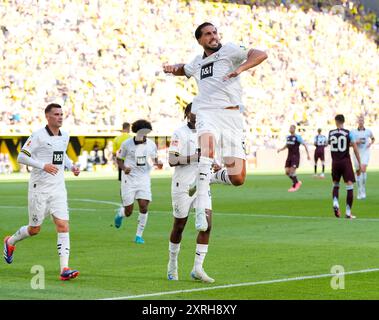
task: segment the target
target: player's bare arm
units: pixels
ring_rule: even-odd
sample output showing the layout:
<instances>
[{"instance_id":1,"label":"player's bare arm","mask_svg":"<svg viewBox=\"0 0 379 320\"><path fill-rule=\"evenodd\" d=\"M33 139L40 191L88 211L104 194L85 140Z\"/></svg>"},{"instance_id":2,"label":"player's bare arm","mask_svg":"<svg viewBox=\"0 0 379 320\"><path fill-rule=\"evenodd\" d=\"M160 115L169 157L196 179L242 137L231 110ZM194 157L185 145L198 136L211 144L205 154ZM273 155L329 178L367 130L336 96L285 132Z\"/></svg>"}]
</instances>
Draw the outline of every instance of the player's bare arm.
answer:
<instances>
[{"instance_id":1,"label":"player's bare arm","mask_svg":"<svg viewBox=\"0 0 379 320\"><path fill-rule=\"evenodd\" d=\"M367 147L368 150L375 142L375 137L373 135L369 138L371 138L371 140Z\"/></svg>"},{"instance_id":2,"label":"player's bare arm","mask_svg":"<svg viewBox=\"0 0 379 320\"><path fill-rule=\"evenodd\" d=\"M163 168L163 164L158 158L154 158L154 166L159 169L162 169Z\"/></svg>"},{"instance_id":3,"label":"player's bare arm","mask_svg":"<svg viewBox=\"0 0 379 320\"><path fill-rule=\"evenodd\" d=\"M307 159L310 160L310 156L308 148L306 144L304 142L303 145L306 151L307 155Z\"/></svg>"},{"instance_id":4,"label":"player's bare arm","mask_svg":"<svg viewBox=\"0 0 379 320\"><path fill-rule=\"evenodd\" d=\"M357 144L358 143L354 142L352 143L351 144L352 148L353 146L353 150L357 160L359 169L357 170L357 174L359 175L361 171L361 163L360 156Z\"/></svg>"},{"instance_id":5,"label":"player's bare arm","mask_svg":"<svg viewBox=\"0 0 379 320\"><path fill-rule=\"evenodd\" d=\"M124 171L125 174L129 174L131 170L131 168L126 166L125 167L124 161L123 159L117 158L117 164L119 168L123 171Z\"/></svg>"},{"instance_id":6,"label":"player's bare arm","mask_svg":"<svg viewBox=\"0 0 379 320\"><path fill-rule=\"evenodd\" d=\"M265 60L266 60L268 56L265 52L255 49L250 49L248 53L248 56L246 61L242 64L235 70L227 75L226 74L225 80L231 78L236 77L243 72L252 68L260 64Z\"/></svg>"},{"instance_id":7,"label":"player's bare arm","mask_svg":"<svg viewBox=\"0 0 379 320\"><path fill-rule=\"evenodd\" d=\"M172 152L170 152L169 155L169 164L171 167L188 165L190 164L199 162L199 153L196 153L192 155L188 156L181 156L180 154Z\"/></svg>"},{"instance_id":8,"label":"player's bare arm","mask_svg":"<svg viewBox=\"0 0 379 320\"><path fill-rule=\"evenodd\" d=\"M164 63L163 68L164 73L172 74L176 76L185 76L184 65L186 64L177 64L171 65L165 64Z\"/></svg>"},{"instance_id":9,"label":"player's bare arm","mask_svg":"<svg viewBox=\"0 0 379 320\"><path fill-rule=\"evenodd\" d=\"M278 153L286 149L287 147L287 145L285 145L285 146L277 150L277 154Z\"/></svg>"}]
</instances>

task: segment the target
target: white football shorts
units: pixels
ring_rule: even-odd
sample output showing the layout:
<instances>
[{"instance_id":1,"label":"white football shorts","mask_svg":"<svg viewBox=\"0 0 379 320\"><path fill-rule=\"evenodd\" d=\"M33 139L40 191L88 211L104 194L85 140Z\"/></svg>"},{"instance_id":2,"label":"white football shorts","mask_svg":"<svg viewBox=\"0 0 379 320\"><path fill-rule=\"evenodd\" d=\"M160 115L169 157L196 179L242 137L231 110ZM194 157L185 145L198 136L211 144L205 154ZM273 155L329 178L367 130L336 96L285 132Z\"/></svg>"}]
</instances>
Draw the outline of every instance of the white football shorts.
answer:
<instances>
[{"instance_id":1,"label":"white football shorts","mask_svg":"<svg viewBox=\"0 0 379 320\"><path fill-rule=\"evenodd\" d=\"M135 200L140 199L151 201L152 201L152 197L151 188L150 184L136 186L121 182L121 193L122 203L124 207L128 206L133 204Z\"/></svg>"},{"instance_id":2,"label":"white football shorts","mask_svg":"<svg viewBox=\"0 0 379 320\"><path fill-rule=\"evenodd\" d=\"M214 135L216 142L216 148L220 153L219 158L227 157L233 157L246 160L246 153L245 140L246 136L244 126L244 119L239 110L221 109L209 109L205 110L199 109L196 114L196 128L198 136L204 133L211 133Z\"/></svg>"},{"instance_id":3,"label":"white football shorts","mask_svg":"<svg viewBox=\"0 0 379 320\"><path fill-rule=\"evenodd\" d=\"M367 166L369 162L370 156L370 151L368 150L360 151L359 149L359 153L361 162L362 165L366 165ZM358 162L354 153L353 154L353 158L354 164L356 171L358 168Z\"/></svg>"},{"instance_id":4,"label":"white football shorts","mask_svg":"<svg viewBox=\"0 0 379 320\"><path fill-rule=\"evenodd\" d=\"M29 192L28 197L29 226L33 226L33 227L42 225L43 221L47 216L51 215L59 219L69 221L69 214L67 200L67 193L65 189L59 192L49 193L33 192Z\"/></svg>"},{"instance_id":5,"label":"white football shorts","mask_svg":"<svg viewBox=\"0 0 379 320\"><path fill-rule=\"evenodd\" d=\"M191 210L196 208L196 197L197 193L196 193L191 197L189 196L188 191L183 191L185 192L176 192L172 193L172 198L173 216L180 219L188 217L189 213ZM211 195L210 190L208 190L208 193L209 197L208 199L209 203L205 206L209 209L212 210L212 206Z\"/></svg>"}]
</instances>

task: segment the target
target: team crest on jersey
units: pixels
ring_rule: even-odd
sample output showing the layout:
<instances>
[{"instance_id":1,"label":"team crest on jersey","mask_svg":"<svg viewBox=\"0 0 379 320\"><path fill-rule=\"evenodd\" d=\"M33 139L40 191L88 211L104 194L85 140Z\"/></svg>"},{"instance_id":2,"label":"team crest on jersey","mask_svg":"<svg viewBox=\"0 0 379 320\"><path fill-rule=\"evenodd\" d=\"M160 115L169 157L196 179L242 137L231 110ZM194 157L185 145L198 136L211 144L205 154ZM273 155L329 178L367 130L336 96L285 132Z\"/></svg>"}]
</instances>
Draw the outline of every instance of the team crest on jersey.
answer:
<instances>
[{"instance_id":1,"label":"team crest on jersey","mask_svg":"<svg viewBox=\"0 0 379 320\"><path fill-rule=\"evenodd\" d=\"M171 146L176 147L177 147L179 142L177 141L179 140L172 140L171 142Z\"/></svg>"},{"instance_id":2,"label":"team crest on jersey","mask_svg":"<svg viewBox=\"0 0 379 320\"><path fill-rule=\"evenodd\" d=\"M200 78L201 80L209 77L213 76L213 71L214 63L212 62L202 66L201 69L200 74Z\"/></svg>"}]
</instances>

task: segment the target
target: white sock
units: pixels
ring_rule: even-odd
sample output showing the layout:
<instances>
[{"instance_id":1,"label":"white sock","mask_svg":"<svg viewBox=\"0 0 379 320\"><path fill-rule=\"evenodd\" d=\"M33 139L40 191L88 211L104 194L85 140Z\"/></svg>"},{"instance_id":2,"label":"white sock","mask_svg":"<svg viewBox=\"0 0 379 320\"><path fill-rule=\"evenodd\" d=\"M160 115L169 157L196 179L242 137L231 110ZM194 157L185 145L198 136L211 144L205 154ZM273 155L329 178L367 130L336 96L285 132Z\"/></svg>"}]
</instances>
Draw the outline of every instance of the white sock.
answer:
<instances>
[{"instance_id":1,"label":"white sock","mask_svg":"<svg viewBox=\"0 0 379 320\"><path fill-rule=\"evenodd\" d=\"M346 205L346 215L349 216L351 215L351 209L349 205Z\"/></svg>"},{"instance_id":2,"label":"white sock","mask_svg":"<svg viewBox=\"0 0 379 320\"><path fill-rule=\"evenodd\" d=\"M65 233L58 233L57 236L57 244L58 254L60 258L60 263L61 273L63 270L63 268L68 268L69 257L70 251L70 244L69 233L67 232Z\"/></svg>"},{"instance_id":3,"label":"white sock","mask_svg":"<svg viewBox=\"0 0 379 320\"><path fill-rule=\"evenodd\" d=\"M362 175L362 179L363 177L362 182L362 191L365 192L367 177L367 172L363 172Z\"/></svg>"},{"instance_id":4,"label":"white sock","mask_svg":"<svg viewBox=\"0 0 379 320\"><path fill-rule=\"evenodd\" d=\"M361 175L357 175L356 178L356 179L358 190L359 195L361 193L362 185L362 173Z\"/></svg>"},{"instance_id":5,"label":"white sock","mask_svg":"<svg viewBox=\"0 0 379 320\"><path fill-rule=\"evenodd\" d=\"M30 237L30 235L28 231L28 226L23 226L14 234L9 238L8 243L13 246L19 241L20 241L28 237Z\"/></svg>"},{"instance_id":6,"label":"white sock","mask_svg":"<svg viewBox=\"0 0 379 320\"><path fill-rule=\"evenodd\" d=\"M333 205L334 207L338 207L339 209L339 203L337 198L335 196L333 199Z\"/></svg>"},{"instance_id":7,"label":"white sock","mask_svg":"<svg viewBox=\"0 0 379 320\"><path fill-rule=\"evenodd\" d=\"M124 207L121 206L119 209L118 214L120 216L125 217L125 211Z\"/></svg>"},{"instance_id":8,"label":"white sock","mask_svg":"<svg viewBox=\"0 0 379 320\"><path fill-rule=\"evenodd\" d=\"M228 175L226 167L216 172L211 174L210 183L211 184L219 184L232 185L232 184Z\"/></svg>"},{"instance_id":9,"label":"white sock","mask_svg":"<svg viewBox=\"0 0 379 320\"><path fill-rule=\"evenodd\" d=\"M144 213L146 214L139 213L138 222L137 230L136 235L140 237L142 237L144 229L146 225L148 217L148 212Z\"/></svg>"},{"instance_id":10,"label":"white sock","mask_svg":"<svg viewBox=\"0 0 379 320\"><path fill-rule=\"evenodd\" d=\"M202 269L203 267L203 263L208 250L208 245L202 244L197 244L196 247L195 259L194 264L194 268L197 269Z\"/></svg>"},{"instance_id":11,"label":"white sock","mask_svg":"<svg viewBox=\"0 0 379 320\"><path fill-rule=\"evenodd\" d=\"M172 243L170 240L169 245L169 252L170 264L176 268L177 268L177 261L180 249L180 243Z\"/></svg>"},{"instance_id":12,"label":"white sock","mask_svg":"<svg viewBox=\"0 0 379 320\"><path fill-rule=\"evenodd\" d=\"M211 170L211 166L213 162L213 159L206 157L200 157L200 160L198 168L197 181L197 197L196 204L197 202L196 208L203 209L211 209L206 207L210 206L209 205L209 196L208 191L210 182Z\"/></svg>"}]
</instances>

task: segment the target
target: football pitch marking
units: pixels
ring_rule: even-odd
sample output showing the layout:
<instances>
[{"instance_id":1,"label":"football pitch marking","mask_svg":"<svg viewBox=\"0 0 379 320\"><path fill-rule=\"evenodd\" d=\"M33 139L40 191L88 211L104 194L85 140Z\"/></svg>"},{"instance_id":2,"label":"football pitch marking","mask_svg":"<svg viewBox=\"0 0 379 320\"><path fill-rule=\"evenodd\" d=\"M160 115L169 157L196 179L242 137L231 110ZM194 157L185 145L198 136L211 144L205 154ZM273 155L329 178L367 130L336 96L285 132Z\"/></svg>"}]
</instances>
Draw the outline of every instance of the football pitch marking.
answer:
<instances>
[{"instance_id":1,"label":"football pitch marking","mask_svg":"<svg viewBox=\"0 0 379 320\"><path fill-rule=\"evenodd\" d=\"M238 213L239 212L220 213L217 212L213 214L216 216L239 216L255 218L262 218L285 219L312 220L325 220L323 219L338 220L334 217L321 217L299 216L280 215L264 214ZM100 200L90 199L69 199L69 201L72 201L92 203L106 204L118 207L122 204L118 202ZM95 212L104 209L88 208L77 208L69 207L70 211L82 211ZM0 208L9 209L27 209L27 206L6 206L0 205ZM379 218L358 218L354 221L366 221L379 222ZM169 214L173 212L169 211L158 211L152 210L148 212L162 214Z\"/></svg>"},{"instance_id":2,"label":"football pitch marking","mask_svg":"<svg viewBox=\"0 0 379 320\"><path fill-rule=\"evenodd\" d=\"M169 291L143 294L137 295L133 295L120 297L99 299L100 300L122 300L143 298L160 296L167 295L180 294L196 292L215 290L221 289L225 289L237 287L243 287L261 285L279 283L288 282L299 281L332 277L337 275L329 272L329 274L325 274L288 278L250 282L231 284L208 287ZM365 273L378 272L379 268L375 268L371 269L366 269L346 272L337 274L339 276L351 275L356 274Z\"/></svg>"},{"instance_id":3,"label":"football pitch marking","mask_svg":"<svg viewBox=\"0 0 379 320\"><path fill-rule=\"evenodd\" d=\"M238 216L262 218L266 218L289 219L297 219L304 220L308 219L313 220L324 220L322 219L338 220L334 217L320 217L298 216L281 215L263 214L237 213L238 212L232 213L217 213L217 212L213 215L226 216ZM93 203L107 204L112 205L119 207L122 204L119 202L105 201L101 200L89 199L70 199L68 200L75 201ZM375 218L358 218L354 221L370 221L379 222L379 219ZM158 211L152 210L148 212L155 213L159 213L163 214L172 213L171 211ZM73 210L75 208L70 208ZM91 210L97 210L93 209Z\"/></svg>"}]
</instances>

